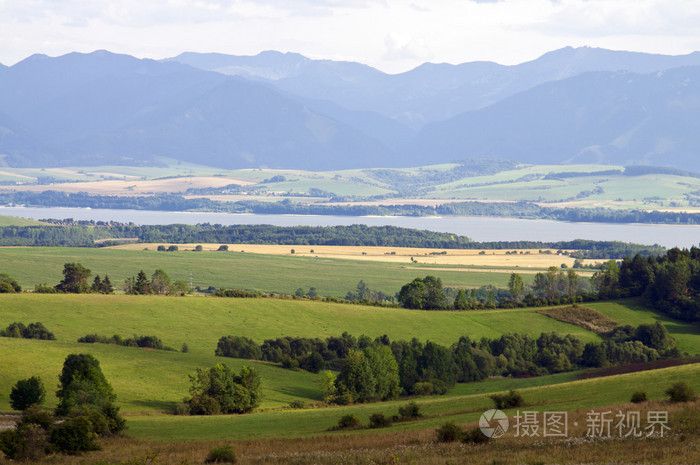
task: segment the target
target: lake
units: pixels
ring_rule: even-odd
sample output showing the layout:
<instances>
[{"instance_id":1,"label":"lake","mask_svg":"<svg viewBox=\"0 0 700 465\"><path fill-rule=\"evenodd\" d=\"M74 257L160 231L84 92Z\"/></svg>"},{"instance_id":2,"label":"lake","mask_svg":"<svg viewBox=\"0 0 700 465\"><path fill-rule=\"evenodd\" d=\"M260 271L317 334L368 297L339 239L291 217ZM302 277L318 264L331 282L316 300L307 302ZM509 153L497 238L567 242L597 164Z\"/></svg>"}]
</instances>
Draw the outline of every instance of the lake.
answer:
<instances>
[{"instance_id":1,"label":"lake","mask_svg":"<svg viewBox=\"0 0 700 465\"><path fill-rule=\"evenodd\" d=\"M578 223L544 220L532 220L486 217L363 217L316 215L271 215L198 212L173 212L159 211L68 208L0 207L0 214L35 219L47 218L104 221L130 222L145 225L181 223L186 224L206 223L227 225L242 224L267 224L281 226L327 226L361 224L372 226L387 225L449 233L467 236L477 241L513 241L522 240L545 241L563 241L577 239L606 240L616 240L650 245L657 244L667 247L688 247L700 244L700 225L666 225L587 223Z\"/></svg>"}]
</instances>

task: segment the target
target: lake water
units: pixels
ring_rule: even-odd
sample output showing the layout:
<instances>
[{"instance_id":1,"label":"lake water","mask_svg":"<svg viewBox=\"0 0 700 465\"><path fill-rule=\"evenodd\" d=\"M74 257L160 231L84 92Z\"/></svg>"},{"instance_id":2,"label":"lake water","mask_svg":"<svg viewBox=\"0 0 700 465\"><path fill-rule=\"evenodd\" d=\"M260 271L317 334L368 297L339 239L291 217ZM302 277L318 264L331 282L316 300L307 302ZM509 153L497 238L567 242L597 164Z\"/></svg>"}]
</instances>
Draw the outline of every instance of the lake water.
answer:
<instances>
[{"instance_id":1,"label":"lake water","mask_svg":"<svg viewBox=\"0 0 700 465\"><path fill-rule=\"evenodd\" d=\"M700 244L700 225L657 225L590 223L577 223L543 220L531 220L485 217L363 217L316 215L270 215L197 212L171 212L159 211L64 208L0 207L0 214L35 219L51 218L64 219L129 222L145 225L181 223L186 224L206 223L227 225L242 224L267 224L281 226L327 226L361 224L372 226L387 225L449 233L467 236L477 241L515 241L519 240L560 241L577 239L614 240L652 245L657 244L667 247L687 247Z\"/></svg>"}]
</instances>

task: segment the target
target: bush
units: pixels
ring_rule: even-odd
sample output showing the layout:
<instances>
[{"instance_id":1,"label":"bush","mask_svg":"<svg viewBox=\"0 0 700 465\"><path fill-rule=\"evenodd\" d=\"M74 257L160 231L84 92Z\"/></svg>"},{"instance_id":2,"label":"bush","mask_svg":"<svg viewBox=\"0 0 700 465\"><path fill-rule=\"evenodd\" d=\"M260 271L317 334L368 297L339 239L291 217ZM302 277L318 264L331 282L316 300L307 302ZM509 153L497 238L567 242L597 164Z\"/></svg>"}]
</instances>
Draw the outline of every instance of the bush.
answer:
<instances>
[{"instance_id":1,"label":"bush","mask_svg":"<svg viewBox=\"0 0 700 465\"><path fill-rule=\"evenodd\" d=\"M221 405L216 399L206 394L195 394L187 401L189 413L192 415L217 415L221 413Z\"/></svg>"},{"instance_id":2,"label":"bush","mask_svg":"<svg viewBox=\"0 0 700 465\"><path fill-rule=\"evenodd\" d=\"M16 292L11 284L10 284L6 282L0 281L0 293L14 293Z\"/></svg>"},{"instance_id":3,"label":"bush","mask_svg":"<svg viewBox=\"0 0 700 465\"><path fill-rule=\"evenodd\" d=\"M229 249L228 245L220 245L218 249L216 250L221 251L228 251Z\"/></svg>"},{"instance_id":4,"label":"bush","mask_svg":"<svg viewBox=\"0 0 700 465\"><path fill-rule=\"evenodd\" d=\"M360 420L355 416L351 414L342 416L338 421L337 429L345 429L356 428L361 426Z\"/></svg>"},{"instance_id":5,"label":"bush","mask_svg":"<svg viewBox=\"0 0 700 465\"><path fill-rule=\"evenodd\" d=\"M436 429L437 437L438 442L453 442L462 439L464 432L462 428L452 422L448 422Z\"/></svg>"},{"instance_id":6,"label":"bush","mask_svg":"<svg viewBox=\"0 0 700 465\"><path fill-rule=\"evenodd\" d=\"M429 382L418 382L414 384L412 389L412 393L419 396L425 396L433 394L434 390L433 384Z\"/></svg>"},{"instance_id":7,"label":"bush","mask_svg":"<svg viewBox=\"0 0 700 465\"><path fill-rule=\"evenodd\" d=\"M496 394L489 397L494 401L496 409L506 409L523 406L524 405L524 401L521 395L512 389L508 394L502 395Z\"/></svg>"},{"instance_id":8,"label":"bush","mask_svg":"<svg viewBox=\"0 0 700 465\"><path fill-rule=\"evenodd\" d=\"M176 245L171 245L167 248L167 252L172 252L180 250L178 249L180 248Z\"/></svg>"},{"instance_id":9,"label":"bush","mask_svg":"<svg viewBox=\"0 0 700 465\"><path fill-rule=\"evenodd\" d=\"M175 404L174 414L177 415L190 415L190 408L188 403L184 402L179 402Z\"/></svg>"},{"instance_id":10,"label":"bush","mask_svg":"<svg viewBox=\"0 0 700 465\"><path fill-rule=\"evenodd\" d=\"M92 424L87 416L79 416L67 420L52 427L50 433L50 441L56 448L60 452L68 454L75 454L80 452L98 450L100 449L99 445L95 442L97 435L93 430Z\"/></svg>"},{"instance_id":11,"label":"bush","mask_svg":"<svg viewBox=\"0 0 700 465\"><path fill-rule=\"evenodd\" d=\"M236 455L234 450L232 446L221 446L211 450L205 459L205 463L236 463Z\"/></svg>"},{"instance_id":12,"label":"bush","mask_svg":"<svg viewBox=\"0 0 700 465\"><path fill-rule=\"evenodd\" d=\"M20 322L14 322L5 329L0 331L0 336L7 337L47 340L55 340L55 337L41 322L31 323L27 326Z\"/></svg>"},{"instance_id":13,"label":"bush","mask_svg":"<svg viewBox=\"0 0 700 465\"><path fill-rule=\"evenodd\" d=\"M295 409L302 409L306 407L306 403L303 401L299 399L292 401L288 404L288 408Z\"/></svg>"},{"instance_id":14,"label":"bush","mask_svg":"<svg viewBox=\"0 0 700 465\"><path fill-rule=\"evenodd\" d=\"M23 411L34 405L39 405L44 401L45 395L45 389L43 383L39 377L34 376L30 378L18 381L12 389L10 395L10 404L13 409Z\"/></svg>"},{"instance_id":15,"label":"bush","mask_svg":"<svg viewBox=\"0 0 700 465\"><path fill-rule=\"evenodd\" d=\"M693 401L695 398L695 393L685 382L681 381L674 384L667 390L666 389L665 394L669 396L669 400L672 402L684 402Z\"/></svg>"},{"instance_id":16,"label":"bush","mask_svg":"<svg viewBox=\"0 0 700 465\"><path fill-rule=\"evenodd\" d=\"M37 293L41 293L54 294L58 293L58 292L55 287L46 285L47 284L36 284L35 287L34 292Z\"/></svg>"},{"instance_id":17,"label":"bush","mask_svg":"<svg viewBox=\"0 0 700 465\"><path fill-rule=\"evenodd\" d=\"M8 429L0 432L0 449L5 455L7 459L14 461L25 461L34 462L39 460L46 455L49 446L45 429L38 425L29 423L25 424L19 423L15 429Z\"/></svg>"},{"instance_id":18,"label":"bush","mask_svg":"<svg viewBox=\"0 0 700 465\"><path fill-rule=\"evenodd\" d=\"M189 352L189 348L187 343L183 343L181 348L181 352L183 353L187 353Z\"/></svg>"},{"instance_id":19,"label":"bush","mask_svg":"<svg viewBox=\"0 0 700 465\"><path fill-rule=\"evenodd\" d=\"M162 252L166 251L166 247L164 245L160 245L157 247L157 251Z\"/></svg>"},{"instance_id":20,"label":"bush","mask_svg":"<svg viewBox=\"0 0 700 465\"><path fill-rule=\"evenodd\" d=\"M343 392L335 397L334 402L335 404L340 405L349 405L353 403L354 403L354 399L351 393L347 392Z\"/></svg>"},{"instance_id":21,"label":"bush","mask_svg":"<svg viewBox=\"0 0 700 465\"><path fill-rule=\"evenodd\" d=\"M50 410L45 410L35 404L24 411L20 420L20 424L36 424L47 430L56 422L53 414Z\"/></svg>"},{"instance_id":22,"label":"bush","mask_svg":"<svg viewBox=\"0 0 700 465\"><path fill-rule=\"evenodd\" d=\"M222 336L217 344L214 354L220 357L224 357L241 358L258 360L262 360L262 352L257 344L251 339L241 336Z\"/></svg>"},{"instance_id":23,"label":"bush","mask_svg":"<svg viewBox=\"0 0 700 465\"><path fill-rule=\"evenodd\" d=\"M221 297L244 298L256 298L261 297L261 293L249 291L241 289L221 289L213 294L214 296Z\"/></svg>"},{"instance_id":24,"label":"bush","mask_svg":"<svg viewBox=\"0 0 700 465\"><path fill-rule=\"evenodd\" d=\"M197 252L203 251L203 246L201 245L197 245L196 247L195 245L194 251L199 251Z\"/></svg>"},{"instance_id":25,"label":"bush","mask_svg":"<svg viewBox=\"0 0 700 465\"><path fill-rule=\"evenodd\" d=\"M369 418L369 428L379 428L386 427L391 425L391 419L386 417L383 413L380 412L372 414Z\"/></svg>"},{"instance_id":26,"label":"bush","mask_svg":"<svg viewBox=\"0 0 700 465\"><path fill-rule=\"evenodd\" d=\"M294 370L298 370L299 368L299 363L297 359L286 357L282 362L282 367L288 369Z\"/></svg>"},{"instance_id":27,"label":"bush","mask_svg":"<svg viewBox=\"0 0 700 465\"><path fill-rule=\"evenodd\" d=\"M0 293L18 293L22 291L22 289L16 279L5 273L0 273Z\"/></svg>"},{"instance_id":28,"label":"bush","mask_svg":"<svg viewBox=\"0 0 700 465\"><path fill-rule=\"evenodd\" d=\"M461 440L464 443L472 443L477 444L487 442L490 438L483 434L483 433L479 427L476 427L472 429L463 433Z\"/></svg>"},{"instance_id":29,"label":"bush","mask_svg":"<svg viewBox=\"0 0 700 465\"><path fill-rule=\"evenodd\" d=\"M208 369L197 369L196 374L190 377L191 385L190 389L191 399L184 401L190 403L191 414L246 413L259 406L263 393L262 383L258 372L253 368L242 366L238 374L227 366L222 364L218 364Z\"/></svg>"},{"instance_id":30,"label":"bush","mask_svg":"<svg viewBox=\"0 0 700 465\"><path fill-rule=\"evenodd\" d=\"M399 415L401 419L413 419L421 417L420 408L416 402L410 402L404 406L399 408Z\"/></svg>"},{"instance_id":31,"label":"bush","mask_svg":"<svg viewBox=\"0 0 700 465\"><path fill-rule=\"evenodd\" d=\"M643 391L637 391L635 392L634 392L631 398L631 402L634 403L641 403L647 401L647 393Z\"/></svg>"}]
</instances>

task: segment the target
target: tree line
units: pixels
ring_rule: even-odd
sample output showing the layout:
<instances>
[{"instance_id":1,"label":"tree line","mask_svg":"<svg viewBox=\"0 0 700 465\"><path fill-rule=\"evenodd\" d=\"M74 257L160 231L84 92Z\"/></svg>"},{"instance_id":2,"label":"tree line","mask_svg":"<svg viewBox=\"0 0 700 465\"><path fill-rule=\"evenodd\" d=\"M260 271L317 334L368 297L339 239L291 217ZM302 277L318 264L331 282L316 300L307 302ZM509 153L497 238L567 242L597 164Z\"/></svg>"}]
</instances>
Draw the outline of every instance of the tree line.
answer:
<instances>
[{"instance_id":1,"label":"tree line","mask_svg":"<svg viewBox=\"0 0 700 465\"><path fill-rule=\"evenodd\" d=\"M443 394L457 382L479 381L491 376L538 376L575 370L587 367L597 367L653 361L663 357L677 357L681 355L675 347L675 342L662 324L658 323L646 325L619 327L603 336L603 341L584 343L574 336L545 333L536 338L522 334L507 334L495 339L483 338L477 341L465 336L449 347L429 341L424 343L415 338L410 341L392 341L386 335L373 339L364 335L358 338L344 332L340 337L316 338L286 337L265 340L260 346L249 338L238 336L224 336L218 342L215 354L219 356L270 361L294 369L304 369L316 373L326 370L340 371L336 378L330 371L324 372L322 382L326 401L343 404L388 399L410 394L418 395Z\"/></svg>"},{"instance_id":2,"label":"tree line","mask_svg":"<svg viewBox=\"0 0 700 465\"><path fill-rule=\"evenodd\" d=\"M618 267L612 263L598 277L601 298L613 298L633 296L639 296L645 304L672 317L685 321L696 322L700 321L700 248L694 247L687 249L671 248L665 255L646 257L638 254L631 258L627 256Z\"/></svg>"},{"instance_id":3,"label":"tree line","mask_svg":"<svg viewBox=\"0 0 700 465\"><path fill-rule=\"evenodd\" d=\"M56 286L49 286L45 284L35 286L35 293L76 293L80 294L87 293L113 294L115 290L108 275L101 278L99 274L95 276L91 283L89 279L93 271L78 263L66 263L62 271L63 279ZM141 269L137 275L126 279L122 288L125 294L134 295L146 295L150 294L163 295L183 295L190 292L189 287L184 281L172 281L167 273L161 269L156 269L149 279L148 275Z\"/></svg>"},{"instance_id":4,"label":"tree line","mask_svg":"<svg viewBox=\"0 0 700 465\"><path fill-rule=\"evenodd\" d=\"M125 238L137 238L140 242L177 244L187 243L314 245L409 247L445 249L545 249L578 250L571 257L583 259L610 258L620 259L627 255L641 254L646 255L663 253L666 249L659 246L649 246L613 241L576 240L551 242L525 241L477 242L465 236L390 226L371 226L361 225L339 226L302 226L286 227L267 225L237 225L229 226L205 224L189 225L180 224L166 225L137 225L86 221L75 222L68 220L44 220L60 226L12 226L0 227L0 246L69 246L92 247L112 245Z\"/></svg>"},{"instance_id":5,"label":"tree line","mask_svg":"<svg viewBox=\"0 0 700 465\"><path fill-rule=\"evenodd\" d=\"M490 287L469 290L444 288L440 279L433 276L417 278L403 286L397 296L398 303L405 308L431 310L455 309L460 310L522 307L569 304L575 305L579 302L632 297L641 297L644 304L677 319L693 322L700 321L700 247L685 249L675 248L668 250L666 254L645 256L641 254L624 257L622 261L610 260L604 262L590 280L583 279L572 269L564 270L552 267L535 275L533 284L528 287L518 273L511 273L507 291Z\"/></svg>"}]
</instances>

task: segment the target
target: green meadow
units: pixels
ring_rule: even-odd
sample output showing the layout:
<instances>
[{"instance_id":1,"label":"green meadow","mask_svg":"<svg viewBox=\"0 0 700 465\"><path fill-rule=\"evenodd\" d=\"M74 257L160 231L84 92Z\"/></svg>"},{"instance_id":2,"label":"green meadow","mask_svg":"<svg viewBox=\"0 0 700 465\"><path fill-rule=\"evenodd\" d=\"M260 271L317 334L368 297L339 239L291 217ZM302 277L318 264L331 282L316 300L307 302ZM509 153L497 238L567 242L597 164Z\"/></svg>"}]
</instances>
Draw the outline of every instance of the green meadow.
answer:
<instances>
[{"instance_id":1,"label":"green meadow","mask_svg":"<svg viewBox=\"0 0 700 465\"><path fill-rule=\"evenodd\" d=\"M321 394L317 375L283 369L274 365L213 356L218 338L225 335L247 336L260 343L265 339L283 336L323 337L340 334L345 331L357 336L364 334L375 337L386 333L391 339L409 339L413 337L449 345L465 334L473 339L517 332L537 336L542 332L572 334L585 341L598 341L599 336L580 327L548 318L532 309L490 310L462 312L409 310L397 308L380 308L302 300L217 298L200 296L179 297L106 295L0 294L0 327L18 321L26 323L40 321L56 335L57 341L46 341L0 338L0 351L4 360L13 362L0 364L0 410L9 410L8 392L17 379L40 375L51 392L65 356L76 352L91 353L100 360L106 375L113 384L123 410L128 413L170 411L187 394L188 376L200 367L209 367L220 361L238 369L243 363L251 363L262 372L266 396L262 409L280 408L295 400L306 402L319 401ZM640 314L639 322L663 321L677 340L679 348L690 353L700 353L699 329L691 325L672 321L626 302L611 302L597 305L596 309L624 323ZM91 333L109 336L157 335L165 345L179 350L185 342L189 348L188 352L148 350L110 345L77 343L77 338ZM575 375L567 373L548 377L523 380L494 380L493 389L526 388L573 381ZM457 385L448 398L478 394L483 383ZM53 396L49 395L49 406L56 402Z\"/></svg>"},{"instance_id":2,"label":"green meadow","mask_svg":"<svg viewBox=\"0 0 700 465\"><path fill-rule=\"evenodd\" d=\"M251 415L232 416L194 417L162 416L134 416L129 418L129 433L143 439L166 441L251 439L269 437L294 437L324 434L334 427L341 416L348 414L356 415L365 425L372 413L381 412L388 416L396 415L398 408L408 402L404 400L342 407L263 412ZM519 390L527 405L519 410L545 412L569 411L628 403L631 395L636 390L645 390L652 401L664 398L664 392L673 382L684 381L696 390L700 390L700 363L658 370L563 383L554 385L523 388ZM483 385L483 394L426 398L417 400L424 418L418 421L397 424L381 431L433 428L448 421L459 423L470 423L478 421L481 414L494 406L487 394L502 390L504 384L497 384L491 389L490 380L475 384ZM373 430L360 430L357 434L368 434ZM516 409L505 411L509 415L514 415ZM348 432L335 433L343 436Z\"/></svg>"},{"instance_id":3,"label":"green meadow","mask_svg":"<svg viewBox=\"0 0 700 465\"><path fill-rule=\"evenodd\" d=\"M158 252L154 250L129 250L97 248L26 247L0 247L0 272L8 272L25 288L33 289L36 284L56 285L62 278L63 265L69 262L79 262L92 271L92 276L107 274L115 287L121 286L126 278L136 275L142 268L149 276L158 268L164 269L173 280L181 280L205 288L211 286L218 288L240 288L268 292L294 293L296 289L315 287L321 296L343 297L362 280L372 289L392 295L400 290L401 286L420 276L433 275L440 277L446 286L458 286L477 287L490 284L506 288L511 273L489 272L471 268L445 267L439 270L425 269L425 265L406 263L394 263L295 256L280 256L243 253L237 250L228 252L205 251L201 252ZM525 282L532 282L533 275L522 275Z\"/></svg>"},{"instance_id":4,"label":"green meadow","mask_svg":"<svg viewBox=\"0 0 700 465\"><path fill-rule=\"evenodd\" d=\"M47 224L42 222L25 218L16 217L12 216L6 216L0 215L0 227L11 226L30 226L45 225Z\"/></svg>"}]
</instances>

